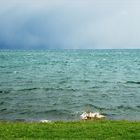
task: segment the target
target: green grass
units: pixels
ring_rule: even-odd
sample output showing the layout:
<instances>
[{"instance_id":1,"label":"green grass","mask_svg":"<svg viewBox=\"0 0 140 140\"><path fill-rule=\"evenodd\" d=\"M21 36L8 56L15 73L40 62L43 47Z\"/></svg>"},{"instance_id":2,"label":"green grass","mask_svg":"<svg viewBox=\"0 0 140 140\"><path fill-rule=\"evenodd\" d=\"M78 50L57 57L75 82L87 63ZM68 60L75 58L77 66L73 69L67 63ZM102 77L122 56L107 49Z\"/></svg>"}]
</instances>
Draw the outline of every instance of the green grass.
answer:
<instances>
[{"instance_id":1,"label":"green grass","mask_svg":"<svg viewBox=\"0 0 140 140\"><path fill-rule=\"evenodd\" d=\"M42 123L38 123L12 122L0 122L0 140L4 140L5 139L9 140L13 139L13 140L17 139L22 140L33 140L40 139L38 140L45 139L60 139L64 140L65 139L75 139L84 140L89 139L94 140L140 140L140 122L120 121L111 121L105 120L103 121L90 121L82 122L84 121L74 122L60 122Z\"/></svg>"}]
</instances>

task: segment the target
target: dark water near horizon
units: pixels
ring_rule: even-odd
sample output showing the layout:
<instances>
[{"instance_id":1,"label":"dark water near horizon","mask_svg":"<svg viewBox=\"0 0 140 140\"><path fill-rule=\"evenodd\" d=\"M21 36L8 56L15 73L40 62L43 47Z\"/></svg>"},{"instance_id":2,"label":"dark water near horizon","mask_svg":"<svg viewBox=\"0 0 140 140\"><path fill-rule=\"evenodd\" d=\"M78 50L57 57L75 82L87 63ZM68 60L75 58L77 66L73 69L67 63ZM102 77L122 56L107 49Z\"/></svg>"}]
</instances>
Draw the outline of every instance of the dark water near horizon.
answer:
<instances>
[{"instance_id":1,"label":"dark water near horizon","mask_svg":"<svg viewBox=\"0 0 140 140\"><path fill-rule=\"evenodd\" d=\"M91 111L98 111L106 115L110 119L140 120L140 50L63 50L29 51L15 51L1 50L0 53L0 120L38 120L42 119L57 120L77 120L82 112L90 110Z\"/></svg>"}]
</instances>

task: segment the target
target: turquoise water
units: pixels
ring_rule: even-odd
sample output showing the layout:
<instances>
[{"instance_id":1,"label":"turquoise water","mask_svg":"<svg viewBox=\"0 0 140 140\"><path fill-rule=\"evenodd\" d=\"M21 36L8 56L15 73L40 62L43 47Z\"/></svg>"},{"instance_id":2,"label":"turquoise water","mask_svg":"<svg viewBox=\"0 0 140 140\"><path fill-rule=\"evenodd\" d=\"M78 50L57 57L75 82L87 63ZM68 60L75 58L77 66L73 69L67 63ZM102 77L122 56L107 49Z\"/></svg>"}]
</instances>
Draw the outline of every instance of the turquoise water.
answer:
<instances>
[{"instance_id":1,"label":"turquoise water","mask_svg":"<svg viewBox=\"0 0 140 140\"><path fill-rule=\"evenodd\" d=\"M83 111L98 111L106 115L110 119L140 120L140 50L68 50L24 51L15 51L1 50L0 53L0 120L38 120L42 119L57 120L77 120Z\"/></svg>"}]
</instances>

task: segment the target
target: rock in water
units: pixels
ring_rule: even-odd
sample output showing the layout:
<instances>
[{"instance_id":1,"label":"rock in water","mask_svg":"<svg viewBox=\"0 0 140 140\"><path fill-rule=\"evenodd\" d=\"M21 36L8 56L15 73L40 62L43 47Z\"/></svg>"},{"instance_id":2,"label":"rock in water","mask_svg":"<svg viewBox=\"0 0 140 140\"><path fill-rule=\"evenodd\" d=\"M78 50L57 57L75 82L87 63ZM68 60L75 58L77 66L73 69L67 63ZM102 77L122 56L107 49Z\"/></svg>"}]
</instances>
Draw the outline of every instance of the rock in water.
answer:
<instances>
[{"instance_id":1,"label":"rock in water","mask_svg":"<svg viewBox=\"0 0 140 140\"><path fill-rule=\"evenodd\" d=\"M84 112L81 116L80 114L81 119L84 120L98 119L100 119L105 118L105 116L100 114L99 112L91 113L93 112L86 113L88 112Z\"/></svg>"},{"instance_id":2,"label":"rock in water","mask_svg":"<svg viewBox=\"0 0 140 140\"><path fill-rule=\"evenodd\" d=\"M52 122L49 120L41 120L38 122L45 123Z\"/></svg>"}]
</instances>

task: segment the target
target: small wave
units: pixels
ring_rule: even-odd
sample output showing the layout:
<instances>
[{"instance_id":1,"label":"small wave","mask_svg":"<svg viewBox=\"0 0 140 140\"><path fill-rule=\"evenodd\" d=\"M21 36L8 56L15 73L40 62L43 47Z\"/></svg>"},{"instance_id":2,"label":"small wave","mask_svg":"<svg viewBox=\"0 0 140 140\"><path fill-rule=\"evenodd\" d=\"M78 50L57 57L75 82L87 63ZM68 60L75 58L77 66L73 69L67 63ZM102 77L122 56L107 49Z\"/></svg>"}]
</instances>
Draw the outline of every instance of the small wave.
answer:
<instances>
[{"instance_id":1,"label":"small wave","mask_svg":"<svg viewBox=\"0 0 140 140\"><path fill-rule=\"evenodd\" d=\"M90 80L79 80L82 82L86 83L90 82Z\"/></svg>"},{"instance_id":2,"label":"small wave","mask_svg":"<svg viewBox=\"0 0 140 140\"><path fill-rule=\"evenodd\" d=\"M71 91L75 92L76 91L80 91L80 89L67 88L41 88L47 91L51 90L64 91Z\"/></svg>"},{"instance_id":3,"label":"small wave","mask_svg":"<svg viewBox=\"0 0 140 140\"><path fill-rule=\"evenodd\" d=\"M67 110L57 110L53 109L55 110L50 110L37 112L35 113L40 114L58 114L56 115L65 114L70 114L71 112Z\"/></svg>"},{"instance_id":4,"label":"small wave","mask_svg":"<svg viewBox=\"0 0 140 140\"><path fill-rule=\"evenodd\" d=\"M35 88L27 88L17 90L19 91L27 91L38 90L42 89L40 90L50 91L54 90L59 91L71 91L76 92L74 91L79 91L79 89L67 88L44 88L40 87L42 88L38 87L33 87ZM0 93L2 92L1 90Z\"/></svg>"},{"instance_id":5,"label":"small wave","mask_svg":"<svg viewBox=\"0 0 140 140\"><path fill-rule=\"evenodd\" d=\"M132 84L140 84L140 81L128 81L125 83Z\"/></svg>"},{"instance_id":6,"label":"small wave","mask_svg":"<svg viewBox=\"0 0 140 140\"><path fill-rule=\"evenodd\" d=\"M110 81L106 81L104 79L101 83L107 84L105 83L110 83Z\"/></svg>"},{"instance_id":7,"label":"small wave","mask_svg":"<svg viewBox=\"0 0 140 140\"><path fill-rule=\"evenodd\" d=\"M11 90L0 90L0 93L6 94L10 93Z\"/></svg>"},{"instance_id":8,"label":"small wave","mask_svg":"<svg viewBox=\"0 0 140 140\"><path fill-rule=\"evenodd\" d=\"M94 105L89 103L90 104L85 104L85 107L90 108L96 108Z\"/></svg>"},{"instance_id":9,"label":"small wave","mask_svg":"<svg viewBox=\"0 0 140 140\"><path fill-rule=\"evenodd\" d=\"M0 68L6 68L6 66L0 66Z\"/></svg>"},{"instance_id":10,"label":"small wave","mask_svg":"<svg viewBox=\"0 0 140 140\"><path fill-rule=\"evenodd\" d=\"M23 89L19 89L18 91L28 91L40 89L41 88L27 88Z\"/></svg>"},{"instance_id":11,"label":"small wave","mask_svg":"<svg viewBox=\"0 0 140 140\"><path fill-rule=\"evenodd\" d=\"M138 108L140 108L140 105L137 105L139 106L135 106Z\"/></svg>"},{"instance_id":12,"label":"small wave","mask_svg":"<svg viewBox=\"0 0 140 140\"><path fill-rule=\"evenodd\" d=\"M130 110L137 110L136 107L133 107L121 105L116 107L118 108L117 109Z\"/></svg>"},{"instance_id":13,"label":"small wave","mask_svg":"<svg viewBox=\"0 0 140 140\"><path fill-rule=\"evenodd\" d=\"M3 71L4 74L10 74L14 72L7 71Z\"/></svg>"},{"instance_id":14,"label":"small wave","mask_svg":"<svg viewBox=\"0 0 140 140\"><path fill-rule=\"evenodd\" d=\"M8 109L4 108L2 109L0 109L0 112L6 111Z\"/></svg>"},{"instance_id":15,"label":"small wave","mask_svg":"<svg viewBox=\"0 0 140 140\"><path fill-rule=\"evenodd\" d=\"M86 104L85 106L90 109L91 108L95 109L96 110L102 111L103 110L111 110L111 108L108 108L95 105L91 104Z\"/></svg>"},{"instance_id":16,"label":"small wave","mask_svg":"<svg viewBox=\"0 0 140 140\"><path fill-rule=\"evenodd\" d=\"M24 112L19 112L19 114L24 115L25 114L29 114L31 112L27 111L22 111Z\"/></svg>"},{"instance_id":17,"label":"small wave","mask_svg":"<svg viewBox=\"0 0 140 140\"><path fill-rule=\"evenodd\" d=\"M5 102L0 102L0 105L3 105L4 103Z\"/></svg>"},{"instance_id":18,"label":"small wave","mask_svg":"<svg viewBox=\"0 0 140 140\"><path fill-rule=\"evenodd\" d=\"M46 119L53 120L73 120L77 114L74 114L74 112L72 112L69 110L65 110L61 109L63 110L60 109L56 110L58 109L53 109L55 110L51 109L53 110L41 111L36 112L37 115L42 116L43 115L44 117L44 115L48 118Z\"/></svg>"}]
</instances>

